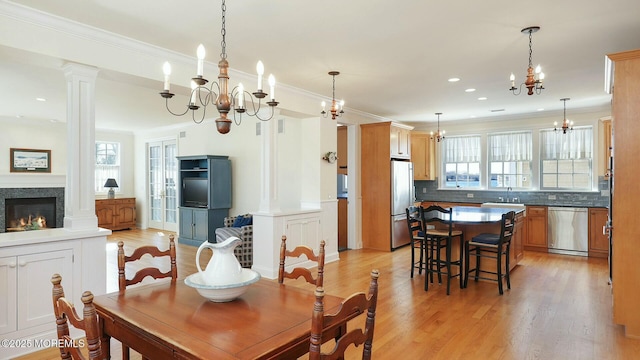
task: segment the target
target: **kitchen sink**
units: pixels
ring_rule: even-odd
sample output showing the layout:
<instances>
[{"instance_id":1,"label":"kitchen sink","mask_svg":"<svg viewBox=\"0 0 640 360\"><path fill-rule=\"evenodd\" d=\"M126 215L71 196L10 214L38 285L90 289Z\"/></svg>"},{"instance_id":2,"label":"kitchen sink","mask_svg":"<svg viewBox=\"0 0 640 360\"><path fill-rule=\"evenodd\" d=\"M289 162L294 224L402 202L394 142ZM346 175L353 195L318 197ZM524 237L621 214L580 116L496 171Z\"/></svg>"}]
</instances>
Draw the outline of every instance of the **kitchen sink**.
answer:
<instances>
[{"instance_id":1,"label":"kitchen sink","mask_svg":"<svg viewBox=\"0 0 640 360\"><path fill-rule=\"evenodd\" d=\"M524 204L518 203L495 202L486 202L488 203L483 203L482 202L481 207L485 207L504 208L517 209L521 209L525 211L524 215L526 216L526 207Z\"/></svg>"}]
</instances>

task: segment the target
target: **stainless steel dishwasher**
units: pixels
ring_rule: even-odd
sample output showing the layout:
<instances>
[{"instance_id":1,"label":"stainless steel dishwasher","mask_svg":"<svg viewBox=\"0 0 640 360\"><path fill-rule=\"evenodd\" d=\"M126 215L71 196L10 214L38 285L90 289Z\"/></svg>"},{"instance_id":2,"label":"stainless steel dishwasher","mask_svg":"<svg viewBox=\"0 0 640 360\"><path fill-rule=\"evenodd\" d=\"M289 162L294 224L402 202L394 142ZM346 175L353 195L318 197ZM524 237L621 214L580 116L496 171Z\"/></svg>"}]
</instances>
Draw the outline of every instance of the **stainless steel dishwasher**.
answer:
<instances>
[{"instance_id":1,"label":"stainless steel dishwasher","mask_svg":"<svg viewBox=\"0 0 640 360\"><path fill-rule=\"evenodd\" d=\"M558 207L548 207L548 241L549 252L554 253L583 256L588 256L588 212L586 208Z\"/></svg>"}]
</instances>

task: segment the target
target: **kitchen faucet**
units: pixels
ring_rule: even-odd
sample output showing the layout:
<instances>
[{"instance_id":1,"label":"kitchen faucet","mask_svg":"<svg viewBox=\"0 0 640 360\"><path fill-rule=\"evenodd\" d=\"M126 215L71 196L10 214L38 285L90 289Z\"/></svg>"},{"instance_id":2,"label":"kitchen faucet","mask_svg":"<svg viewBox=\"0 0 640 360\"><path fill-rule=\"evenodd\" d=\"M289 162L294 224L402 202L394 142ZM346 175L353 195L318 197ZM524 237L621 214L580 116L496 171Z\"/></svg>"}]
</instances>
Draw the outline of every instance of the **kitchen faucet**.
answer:
<instances>
[{"instance_id":1,"label":"kitchen faucet","mask_svg":"<svg viewBox=\"0 0 640 360\"><path fill-rule=\"evenodd\" d=\"M510 202L513 200L510 200L510 194L512 190L512 187L508 186L510 187L507 187L507 191L506 202Z\"/></svg>"}]
</instances>

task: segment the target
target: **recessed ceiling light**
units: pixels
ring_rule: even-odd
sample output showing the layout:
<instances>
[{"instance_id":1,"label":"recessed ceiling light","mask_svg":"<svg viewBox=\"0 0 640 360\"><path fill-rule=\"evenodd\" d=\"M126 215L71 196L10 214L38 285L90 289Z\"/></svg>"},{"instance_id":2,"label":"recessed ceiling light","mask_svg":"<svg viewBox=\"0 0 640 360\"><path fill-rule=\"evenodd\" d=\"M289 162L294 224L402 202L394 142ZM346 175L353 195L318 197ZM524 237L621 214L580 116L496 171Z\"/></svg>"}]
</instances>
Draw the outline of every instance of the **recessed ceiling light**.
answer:
<instances>
[{"instance_id":1,"label":"recessed ceiling light","mask_svg":"<svg viewBox=\"0 0 640 360\"><path fill-rule=\"evenodd\" d=\"M469 88L464 91L466 92L473 92L477 90L473 88Z\"/></svg>"},{"instance_id":2,"label":"recessed ceiling light","mask_svg":"<svg viewBox=\"0 0 640 360\"><path fill-rule=\"evenodd\" d=\"M537 111L544 111L544 108L538 108Z\"/></svg>"},{"instance_id":3,"label":"recessed ceiling light","mask_svg":"<svg viewBox=\"0 0 640 360\"><path fill-rule=\"evenodd\" d=\"M450 82L456 82L460 81L460 78L454 77L447 80Z\"/></svg>"},{"instance_id":4,"label":"recessed ceiling light","mask_svg":"<svg viewBox=\"0 0 640 360\"><path fill-rule=\"evenodd\" d=\"M21 119L19 118L23 118L23 115L16 115L16 118Z\"/></svg>"},{"instance_id":5,"label":"recessed ceiling light","mask_svg":"<svg viewBox=\"0 0 640 360\"><path fill-rule=\"evenodd\" d=\"M487 97L479 97L478 100L483 101L483 100L487 100Z\"/></svg>"},{"instance_id":6,"label":"recessed ceiling light","mask_svg":"<svg viewBox=\"0 0 640 360\"><path fill-rule=\"evenodd\" d=\"M504 107L503 109L493 109L489 111L491 112L500 112L505 111Z\"/></svg>"},{"instance_id":7,"label":"recessed ceiling light","mask_svg":"<svg viewBox=\"0 0 640 360\"><path fill-rule=\"evenodd\" d=\"M470 118L476 118L476 116L475 115L471 115Z\"/></svg>"},{"instance_id":8,"label":"recessed ceiling light","mask_svg":"<svg viewBox=\"0 0 640 360\"><path fill-rule=\"evenodd\" d=\"M47 100L44 98L39 97L37 98L36 99L36 100L41 102L45 102Z\"/></svg>"}]
</instances>

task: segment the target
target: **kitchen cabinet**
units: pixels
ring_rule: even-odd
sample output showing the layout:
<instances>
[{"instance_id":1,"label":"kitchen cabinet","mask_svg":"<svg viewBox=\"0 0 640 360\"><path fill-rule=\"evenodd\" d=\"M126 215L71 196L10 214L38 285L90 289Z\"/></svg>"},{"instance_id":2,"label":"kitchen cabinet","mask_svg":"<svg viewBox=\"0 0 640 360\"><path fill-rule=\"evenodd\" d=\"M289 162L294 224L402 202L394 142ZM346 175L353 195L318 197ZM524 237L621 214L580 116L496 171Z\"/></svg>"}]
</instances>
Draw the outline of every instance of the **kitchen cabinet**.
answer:
<instances>
[{"instance_id":1,"label":"kitchen cabinet","mask_svg":"<svg viewBox=\"0 0 640 360\"><path fill-rule=\"evenodd\" d=\"M95 209L98 220L98 227L100 227L112 230L119 230L132 228L136 228L136 207L135 198L121 198L119 199L101 199L95 200Z\"/></svg>"},{"instance_id":2,"label":"kitchen cabinet","mask_svg":"<svg viewBox=\"0 0 640 360\"><path fill-rule=\"evenodd\" d=\"M611 148L612 144L612 125L611 120L601 120L602 126L602 145L603 143L602 151L602 155L604 162L604 173L602 174L606 179L611 172L610 163L609 159L612 152Z\"/></svg>"},{"instance_id":3,"label":"kitchen cabinet","mask_svg":"<svg viewBox=\"0 0 640 360\"><path fill-rule=\"evenodd\" d=\"M613 300L613 319L615 324L623 325L626 337L640 338L640 311L638 311L638 300L640 296L640 273L638 269L638 259L640 259L640 247L637 240L640 232L640 224L637 213L640 202L640 193L637 189L640 176L640 169L637 165L640 154L640 143L637 138L640 133L640 122L637 117L640 112L640 60L640 49L608 55L613 64L612 129L613 137L612 142L614 162L612 172L613 185L612 204L612 252L611 256Z\"/></svg>"},{"instance_id":4,"label":"kitchen cabinet","mask_svg":"<svg viewBox=\"0 0 640 360\"><path fill-rule=\"evenodd\" d=\"M347 136L348 132L348 128L345 126L339 126L337 129L337 173L348 175L348 138Z\"/></svg>"},{"instance_id":5,"label":"kitchen cabinet","mask_svg":"<svg viewBox=\"0 0 640 360\"><path fill-rule=\"evenodd\" d=\"M527 228L526 231L527 235L524 244L524 250L530 250L544 252L548 252L547 233L547 225L548 221L547 214L547 207L541 206L526 206L526 224Z\"/></svg>"},{"instance_id":6,"label":"kitchen cabinet","mask_svg":"<svg viewBox=\"0 0 640 360\"><path fill-rule=\"evenodd\" d=\"M348 199L344 198L339 198L338 201L338 251L343 250L348 248Z\"/></svg>"},{"instance_id":7,"label":"kitchen cabinet","mask_svg":"<svg viewBox=\"0 0 640 360\"><path fill-rule=\"evenodd\" d=\"M435 180L436 175L435 158L435 142L429 133L421 133L411 132L411 160L414 166L414 180Z\"/></svg>"},{"instance_id":8,"label":"kitchen cabinet","mask_svg":"<svg viewBox=\"0 0 640 360\"><path fill-rule=\"evenodd\" d=\"M391 158L406 159L410 159L411 155L411 147L410 128L408 128L392 123L390 127L390 154Z\"/></svg>"},{"instance_id":9,"label":"kitchen cabinet","mask_svg":"<svg viewBox=\"0 0 640 360\"><path fill-rule=\"evenodd\" d=\"M74 251L73 246L67 243L63 243L59 245L50 245L46 247L26 246L17 255L4 257L0 257L0 310L0 334L4 338L14 338L13 335L28 334L33 334L53 326L53 320L51 300L51 287L50 278L54 273L58 273L62 276L65 287L65 295L70 298L75 298L74 287L74 271L73 267Z\"/></svg>"},{"instance_id":10,"label":"kitchen cabinet","mask_svg":"<svg viewBox=\"0 0 640 360\"><path fill-rule=\"evenodd\" d=\"M516 215L515 222L514 231L511 242L510 251L510 262L513 264L518 264L524 257L524 242L527 236L526 216L524 212L521 212Z\"/></svg>"},{"instance_id":11,"label":"kitchen cabinet","mask_svg":"<svg viewBox=\"0 0 640 360\"><path fill-rule=\"evenodd\" d=\"M391 215L391 158L399 158L410 159L410 144L409 133L413 127L387 122L364 124L360 125L361 133L361 162L362 225L362 236L363 248L375 249L385 251L391 251L391 234L392 230ZM400 135L397 131L399 128L405 130L404 135ZM399 152L403 152L402 157L398 157ZM403 146L407 146L406 150L402 151ZM400 140L405 136L406 140Z\"/></svg>"},{"instance_id":12,"label":"kitchen cabinet","mask_svg":"<svg viewBox=\"0 0 640 360\"><path fill-rule=\"evenodd\" d=\"M609 240L607 235L603 233L603 227L605 226L608 219L608 210L605 208L589 208L589 240L588 257L601 257L605 258L608 257L609 249Z\"/></svg>"}]
</instances>

